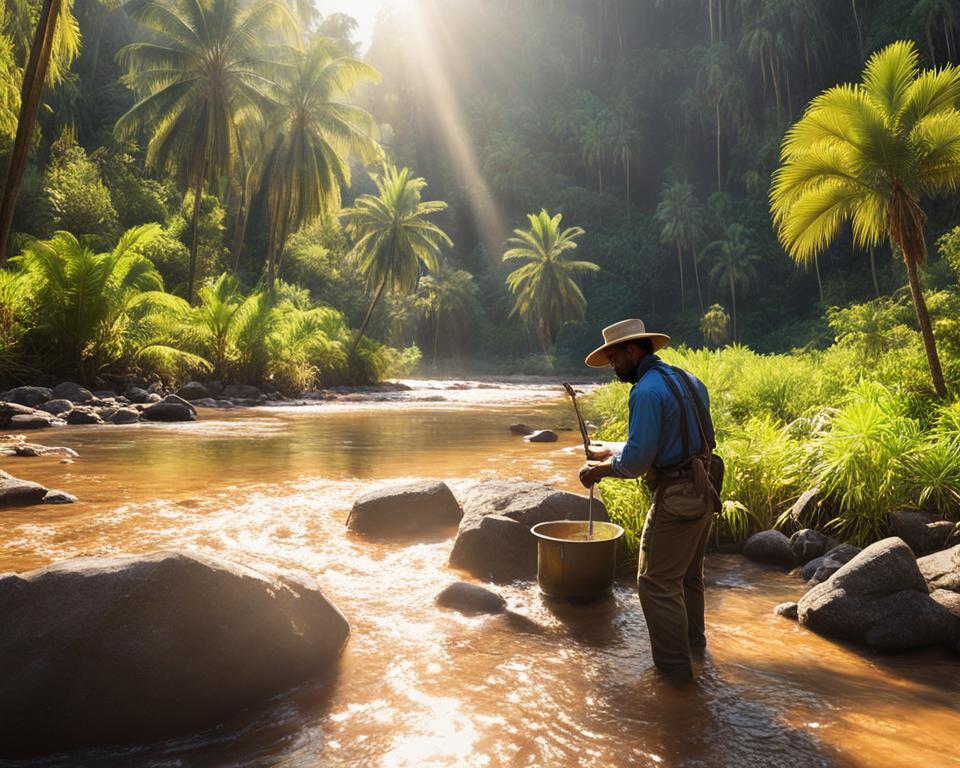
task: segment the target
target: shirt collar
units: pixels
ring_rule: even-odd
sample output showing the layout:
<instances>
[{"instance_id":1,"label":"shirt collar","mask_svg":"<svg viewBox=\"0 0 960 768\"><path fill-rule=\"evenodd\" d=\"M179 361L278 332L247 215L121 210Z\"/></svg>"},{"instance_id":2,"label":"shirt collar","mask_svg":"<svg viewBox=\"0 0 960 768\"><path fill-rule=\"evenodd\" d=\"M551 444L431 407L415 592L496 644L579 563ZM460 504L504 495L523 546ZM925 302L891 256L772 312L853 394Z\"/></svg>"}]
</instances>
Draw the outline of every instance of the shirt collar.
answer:
<instances>
[{"instance_id":1,"label":"shirt collar","mask_svg":"<svg viewBox=\"0 0 960 768\"><path fill-rule=\"evenodd\" d=\"M644 374L660 361L660 358L655 354L646 355L637 367L636 371L637 377L637 381L634 386L643 378Z\"/></svg>"}]
</instances>

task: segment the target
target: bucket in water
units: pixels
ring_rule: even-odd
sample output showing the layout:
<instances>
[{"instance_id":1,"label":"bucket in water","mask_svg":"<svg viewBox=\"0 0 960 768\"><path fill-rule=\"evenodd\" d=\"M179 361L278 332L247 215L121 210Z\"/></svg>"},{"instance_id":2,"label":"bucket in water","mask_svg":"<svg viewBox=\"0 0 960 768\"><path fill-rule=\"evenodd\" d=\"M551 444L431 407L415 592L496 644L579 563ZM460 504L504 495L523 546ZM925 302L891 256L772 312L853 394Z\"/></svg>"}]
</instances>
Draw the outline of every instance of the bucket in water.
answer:
<instances>
[{"instance_id":1,"label":"bucket in water","mask_svg":"<svg viewBox=\"0 0 960 768\"><path fill-rule=\"evenodd\" d=\"M593 522L592 538L588 534L588 521L563 521L541 522L530 529L538 542L538 582L541 590L546 596L575 600L589 600L609 594L615 579L618 542L624 531L619 525L607 522Z\"/></svg>"}]
</instances>

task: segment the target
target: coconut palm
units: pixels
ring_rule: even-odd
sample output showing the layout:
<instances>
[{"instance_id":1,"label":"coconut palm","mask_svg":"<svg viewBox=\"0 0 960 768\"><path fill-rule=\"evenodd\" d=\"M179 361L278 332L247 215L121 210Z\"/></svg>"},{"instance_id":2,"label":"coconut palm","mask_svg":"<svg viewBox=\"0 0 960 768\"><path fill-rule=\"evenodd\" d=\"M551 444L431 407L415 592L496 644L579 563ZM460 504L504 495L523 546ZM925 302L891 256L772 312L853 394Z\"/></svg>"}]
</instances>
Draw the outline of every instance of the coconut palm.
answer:
<instances>
[{"instance_id":1,"label":"coconut palm","mask_svg":"<svg viewBox=\"0 0 960 768\"><path fill-rule=\"evenodd\" d=\"M683 251L689 251L692 256L700 310L703 314L703 297L700 282L696 249L697 243L703 240L703 211L698 202L691 184L684 182L675 182L664 186L654 217L661 227L660 238L662 243L676 245L680 278L681 300L681 312L685 307L685 294L683 260Z\"/></svg>"},{"instance_id":2,"label":"coconut palm","mask_svg":"<svg viewBox=\"0 0 960 768\"><path fill-rule=\"evenodd\" d=\"M517 299L510 316L517 314L535 326L543 351L547 352L555 346L558 333L566 322L583 320L587 302L573 276L579 272L596 272L600 267L592 262L568 260L567 253L577 248L577 239L586 233L583 229L575 226L560 230L561 213L551 217L544 208L539 214L529 214L530 229L514 229L515 237L507 241L516 246L503 254L503 261L519 260L526 263L509 274L505 281Z\"/></svg>"},{"instance_id":3,"label":"coconut palm","mask_svg":"<svg viewBox=\"0 0 960 768\"><path fill-rule=\"evenodd\" d=\"M633 106L626 93L621 93L617 100L613 115L611 141L611 148L613 157L623 168L625 175L625 193L628 217L630 214L630 167L637 145L641 139L641 133L634 125L632 120Z\"/></svg>"},{"instance_id":4,"label":"coconut palm","mask_svg":"<svg viewBox=\"0 0 960 768\"><path fill-rule=\"evenodd\" d=\"M80 49L79 27L72 13L72 3L61 0L43 0L35 30L30 4L22 0L6 4L6 30L16 52L18 46L23 54L30 50L24 63L15 140L11 151L0 209L0 265L4 261L16 203L34 133L36 121L45 84L60 82Z\"/></svg>"},{"instance_id":5,"label":"coconut palm","mask_svg":"<svg viewBox=\"0 0 960 768\"><path fill-rule=\"evenodd\" d=\"M398 169L392 165L386 165L380 175L370 175L378 190L378 195L364 194L357 198L352 207L342 212L348 234L355 240L351 254L357 261L359 270L375 293L352 347L351 354L356 350L382 294L388 287L393 291L410 293L415 289L422 267L436 272L441 246L453 247L452 241L446 233L425 217L447 209L444 201L421 201L421 193L428 183L421 177L415 177L409 168Z\"/></svg>"},{"instance_id":6,"label":"coconut palm","mask_svg":"<svg viewBox=\"0 0 960 768\"><path fill-rule=\"evenodd\" d=\"M807 263L831 243L842 223L851 221L855 243L862 252L877 246L885 236L894 252L902 253L934 387L940 397L946 390L929 315L920 285L919 270L926 258L922 197L954 191L960 186L960 69L954 66L920 72L917 49L912 41L899 41L874 54L867 63L861 83L835 86L812 101L802 118L788 131L781 149L782 166L775 172L771 192L771 209L778 235L786 251L799 263Z\"/></svg>"},{"instance_id":7,"label":"coconut palm","mask_svg":"<svg viewBox=\"0 0 960 768\"><path fill-rule=\"evenodd\" d=\"M711 242L704 250L704 255L713 255L713 263L710 273L711 280L718 285L726 284L729 288L731 296L732 337L735 342L738 338L737 327L737 288L745 289L756 277L756 265L761 260L750 240L750 231L742 225L734 223L727 227L724 239Z\"/></svg>"},{"instance_id":8,"label":"coconut palm","mask_svg":"<svg viewBox=\"0 0 960 768\"><path fill-rule=\"evenodd\" d=\"M148 0L135 8L138 21L154 34L151 41L128 44L117 56L129 69L123 81L135 91L140 100L118 120L114 133L126 139L142 128L150 132L146 158L148 165L176 172L194 196L187 298L192 302L197 268L197 234L201 196L208 181L230 176L243 147L241 132L252 123L260 109L270 104L272 66L263 45L268 32L290 20L289 11L273 0L259 0L249 5L238 0Z\"/></svg>"},{"instance_id":9,"label":"coconut palm","mask_svg":"<svg viewBox=\"0 0 960 768\"><path fill-rule=\"evenodd\" d=\"M379 81L379 72L357 59L337 55L332 41L320 37L305 52L293 51L290 62L283 66L276 106L272 107L265 139L267 150L259 176L265 180L270 222L268 245L268 287L273 288L277 262L281 259L288 232L304 222L340 211L340 188L351 184L349 158L356 155L364 164L382 159L382 151L375 139L377 124L367 111L346 101L349 92L360 83Z\"/></svg>"},{"instance_id":10,"label":"coconut palm","mask_svg":"<svg viewBox=\"0 0 960 768\"><path fill-rule=\"evenodd\" d=\"M435 366L437 361L441 326L451 329L468 319L476 308L477 286L471 274L464 270L450 269L446 261L441 260L439 271L422 277L418 287L419 300L418 305L425 319L434 321L434 347L433 360Z\"/></svg>"}]
</instances>

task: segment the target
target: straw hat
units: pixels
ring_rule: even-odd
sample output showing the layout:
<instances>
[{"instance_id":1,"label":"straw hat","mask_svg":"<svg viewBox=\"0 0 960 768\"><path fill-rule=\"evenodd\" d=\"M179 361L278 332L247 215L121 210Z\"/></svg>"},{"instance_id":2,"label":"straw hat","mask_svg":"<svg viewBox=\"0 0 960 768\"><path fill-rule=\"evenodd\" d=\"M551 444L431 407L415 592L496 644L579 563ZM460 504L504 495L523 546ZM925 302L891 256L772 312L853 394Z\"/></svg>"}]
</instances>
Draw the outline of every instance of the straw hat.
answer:
<instances>
[{"instance_id":1,"label":"straw hat","mask_svg":"<svg viewBox=\"0 0 960 768\"><path fill-rule=\"evenodd\" d=\"M611 347L624 342L648 338L652 341L654 353L665 346L670 340L669 336L659 333L647 333L643 322L638 319L626 319L606 327L602 331L605 343L586 357L585 362L588 366L601 368L606 367L609 363L605 353Z\"/></svg>"}]
</instances>

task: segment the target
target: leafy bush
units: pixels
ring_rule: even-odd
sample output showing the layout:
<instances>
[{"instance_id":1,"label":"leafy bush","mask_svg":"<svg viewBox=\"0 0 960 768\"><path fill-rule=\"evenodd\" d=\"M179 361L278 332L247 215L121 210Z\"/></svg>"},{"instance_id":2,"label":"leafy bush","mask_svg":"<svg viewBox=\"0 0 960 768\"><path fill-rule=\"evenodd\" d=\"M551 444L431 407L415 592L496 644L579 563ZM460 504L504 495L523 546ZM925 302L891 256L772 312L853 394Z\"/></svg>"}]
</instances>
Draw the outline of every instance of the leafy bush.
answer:
<instances>
[{"instance_id":1,"label":"leafy bush","mask_svg":"<svg viewBox=\"0 0 960 768\"><path fill-rule=\"evenodd\" d=\"M44 178L44 188L52 210L55 228L85 235L95 235L105 244L117 230L117 214L113 206L109 191L102 181L99 168L75 142L69 132L65 131L62 137L51 146L51 159Z\"/></svg>"}]
</instances>

